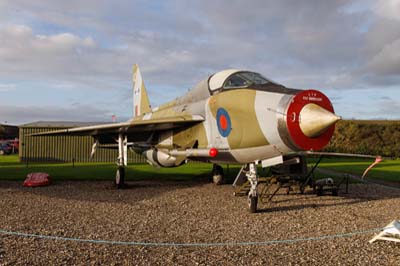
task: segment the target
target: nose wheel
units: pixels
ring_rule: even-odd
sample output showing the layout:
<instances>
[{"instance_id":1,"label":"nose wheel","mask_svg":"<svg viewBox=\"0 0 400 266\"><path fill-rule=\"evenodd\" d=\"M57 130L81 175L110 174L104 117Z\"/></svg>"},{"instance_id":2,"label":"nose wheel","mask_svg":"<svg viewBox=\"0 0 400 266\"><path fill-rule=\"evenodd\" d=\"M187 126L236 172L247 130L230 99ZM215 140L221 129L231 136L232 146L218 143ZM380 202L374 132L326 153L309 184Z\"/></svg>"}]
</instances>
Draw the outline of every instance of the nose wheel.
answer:
<instances>
[{"instance_id":1,"label":"nose wheel","mask_svg":"<svg viewBox=\"0 0 400 266\"><path fill-rule=\"evenodd\" d=\"M256 196L257 197L251 196L249 194L248 199L248 209L250 213L256 213L257 211L258 197Z\"/></svg>"}]
</instances>

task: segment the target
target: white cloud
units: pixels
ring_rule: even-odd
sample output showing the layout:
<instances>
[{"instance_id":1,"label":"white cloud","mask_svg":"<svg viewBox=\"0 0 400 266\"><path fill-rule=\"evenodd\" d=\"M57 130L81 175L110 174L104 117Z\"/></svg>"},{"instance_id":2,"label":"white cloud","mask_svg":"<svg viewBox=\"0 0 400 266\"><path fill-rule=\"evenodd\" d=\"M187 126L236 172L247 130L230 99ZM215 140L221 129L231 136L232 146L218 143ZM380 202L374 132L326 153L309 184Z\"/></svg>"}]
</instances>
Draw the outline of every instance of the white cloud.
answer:
<instances>
[{"instance_id":1,"label":"white cloud","mask_svg":"<svg viewBox=\"0 0 400 266\"><path fill-rule=\"evenodd\" d=\"M0 84L0 92L7 92L14 91L16 89L16 85L14 84Z\"/></svg>"},{"instance_id":2,"label":"white cloud","mask_svg":"<svg viewBox=\"0 0 400 266\"><path fill-rule=\"evenodd\" d=\"M0 105L0 109L1 119L16 124L21 124L36 121L58 121L62 120L67 121L94 121L92 122L101 121L111 121L112 111L101 109L87 105L75 104L68 107L52 106L20 106Z\"/></svg>"},{"instance_id":3,"label":"white cloud","mask_svg":"<svg viewBox=\"0 0 400 266\"><path fill-rule=\"evenodd\" d=\"M359 112L358 117L362 116L365 119L384 119L399 120L400 116L399 112L396 111L400 109L400 100L386 99L379 99L375 104L364 107L364 110Z\"/></svg>"},{"instance_id":4,"label":"white cloud","mask_svg":"<svg viewBox=\"0 0 400 266\"><path fill-rule=\"evenodd\" d=\"M377 14L383 17L395 20L400 20L400 1L398 0L378 0L376 4L375 11L376 9Z\"/></svg>"},{"instance_id":5,"label":"white cloud","mask_svg":"<svg viewBox=\"0 0 400 266\"><path fill-rule=\"evenodd\" d=\"M122 1L117 4L106 2L86 1L80 6L81 1L58 2L52 1L43 1L34 4L26 0L16 0L11 2L9 6L19 10L22 5L29 16L44 23L49 23L63 27L68 31L58 34L39 34L32 28L26 29L24 43L16 40L9 44L10 50L7 55L17 54L8 62L10 70L6 75L19 75L24 72L29 76L74 81L78 83L89 83L93 86L108 87L116 80L129 83L130 69L133 63L141 63L146 80L151 79L150 84L167 84L171 86L192 86L206 75L224 68L233 67L254 69L264 73L272 79L280 79L295 75L301 78L293 81L303 83L311 79L301 80L302 76L319 76L328 79L330 75L339 75L352 69L342 67L362 60L359 46L362 38L357 30L361 20L356 12L350 15L337 11L349 2L341 0L329 1L322 4L318 1L310 2L296 1L296 3L269 1L253 1L250 8L245 2L218 2L207 0L192 5L180 0L164 3L152 4L146 1ZM75 31L93 32L93 37L74 34ZM319 86L319 79L312 82L308 86ZM19 51L15 43L24 44ZM297 14L290 17L286 14Z\"/></svg>"},{"instance_id":6,"label":"white cloud","mask_svg":"<svg viewBox=\"0 0 400 266\"><path fill-rule=\"evenodd\" d=\"M73 64L79 55L77 52L80 49L89 51L95 47L94 41L89 37L85 38L81 38L70 33L64 33L52 35L40 35L34 34L33 30L27 26L23 25L10 25L0 28L0 66L3 76L17 73L20 71L33 72L36 74L43 72L47 74L56 72L66 64Z\"/></svg>"},{"instance_id":7,"label":"white cloud","mask_svg":"<svg viewBox=\"0 0 400 266\"><path fill-rule=\"evenodd\" d=\"M77 0L66 1L48 0L36 1L24 0L0 1L0 82L6 84L23 80L25 84L40 80L56 90L77 94L84 88L113 90L117 87L130 91L131 67L134 63L140 64L147 87L152 95L178 95L207 75L224 68L246 68L261 72L268 77L291 87L332 89L363 88L377 84L395 83L400 77L397 56L399 47L400 31L398 1L389 1L340 0L323 1L319 0L277 1L268 0L240 1L220 1L206 0L199 2L179 0L166 1L126 0L117 1ZM170 91L151 91L154 86Z\"/></svg>"},{"instance_id":8,"label":"white cloud","mask_svg":"<svg viewBox=\"0 0 400 266\"><path fill-rule=\"evenodd\" d=\"M114 79L120 80L124 72L120 69L124 67L127 71L127 61L119 51L99 48L91 36L81 37L71 33L47 34L36 34L33 29L25 25L7 25L0 28L0 79L12 79L58 81L72 82L81 87L89 85L93 87L104 88L111 88ZM123 78L128 79L127 75Z\"/></svg>"},{"instance_id":9,"label":"white cloud","mask_svg":"<svg viewBox=\"0 0 400 266\"><path fill-rule=\"evenodd\" d=\"M368 69L375 73L379 74L388 75L396 75L400 76L400 39L398 39L391 43L386 44L379 53L374 56L371 60L368 65Z\"/></svg>"},{"instance_id":10,"label":"white cloud","mask_svg":"<svg viewBox=\"0 0 400 266\"><path fill-rule=\"evenodd\" d=\"M387 85L399 84L400 80L400 57L399 53L400 45L400 0L379 0L372 6L373 14L373 22L366 33L364 49L365 64L361 65L357 71L362 77L362 81L368 85L389 86Z\"/></svg>"}]
</instances>

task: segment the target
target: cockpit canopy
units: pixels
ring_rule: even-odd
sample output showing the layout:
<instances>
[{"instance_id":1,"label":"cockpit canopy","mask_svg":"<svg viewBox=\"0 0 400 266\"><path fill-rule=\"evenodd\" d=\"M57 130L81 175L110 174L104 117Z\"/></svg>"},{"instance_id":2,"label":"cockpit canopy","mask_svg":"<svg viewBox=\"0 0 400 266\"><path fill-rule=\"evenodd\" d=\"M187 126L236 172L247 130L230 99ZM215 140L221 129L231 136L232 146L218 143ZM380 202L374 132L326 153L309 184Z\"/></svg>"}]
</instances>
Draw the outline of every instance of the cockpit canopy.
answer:
<instances>
[{"instance_id":1,"label":"cockpit canopy","mask_svg":"<svg viewBox=\"0 0 400 266\"><path fill-rule=\"evenodd\" d=\"M261 74L255 72L236 70L234 69L224 70L225 71L218 72L211 76L209 80L209 88L211 92L223 90L235 89L238 88L245 88L254 85L264 85L269 83L276 84L261 75Z\"/></svg>"},{"instance_id":2,"label":"cockpit canopy","mask_svg":"<svg viewBox=\"0 0 400 266\"><path fill-rule=\"evenodd\" d=\"M160 108L166 108L172 105L183 105L187 103L204 100L213 95L225 91L239 89L251 89L261 91L266 91L275 93L294 94L298 93L299 90L288 88L270 80L255 72L232 69L228 69L216 73L201 81L184 95L172 102L159 107Z\"/></svg>"}]
</instances>

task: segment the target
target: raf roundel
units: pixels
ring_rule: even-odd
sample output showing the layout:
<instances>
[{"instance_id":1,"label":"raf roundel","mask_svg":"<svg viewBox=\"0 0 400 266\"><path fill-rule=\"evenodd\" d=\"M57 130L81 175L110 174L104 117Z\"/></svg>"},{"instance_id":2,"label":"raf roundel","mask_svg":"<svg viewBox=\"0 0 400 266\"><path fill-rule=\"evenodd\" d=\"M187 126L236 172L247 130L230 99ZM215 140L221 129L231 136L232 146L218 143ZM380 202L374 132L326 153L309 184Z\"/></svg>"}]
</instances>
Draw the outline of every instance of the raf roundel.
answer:
<instances>
[{"instance_id":1,"label":"raf roundel","mask_svg":"<svg viewBox=\"0 0 400 266\"><path fill-rule=\"evenodd\" d=\"M223 108L219 108L217 112L217 117L216 117L219 133L224 137L228 137L231 131L231 120L229 115L227 111Z\"/></svg>"}]
</instances>

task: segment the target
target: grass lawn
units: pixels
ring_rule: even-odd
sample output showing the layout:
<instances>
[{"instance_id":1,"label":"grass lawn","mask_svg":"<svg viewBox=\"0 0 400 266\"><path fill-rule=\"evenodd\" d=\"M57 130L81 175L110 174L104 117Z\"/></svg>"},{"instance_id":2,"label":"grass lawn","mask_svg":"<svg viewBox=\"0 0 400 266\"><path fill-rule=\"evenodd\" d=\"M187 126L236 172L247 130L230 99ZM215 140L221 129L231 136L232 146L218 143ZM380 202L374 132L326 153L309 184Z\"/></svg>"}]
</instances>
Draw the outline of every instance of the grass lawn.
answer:
<instances>
[{"instance_id":1,"label":"grass lawn","mask_svg":"<svg viewBox=\"0 0 400 266\"><path fill-rule=\"evenodd\" d=\"M0 180L24 180L27 174L33 172L48 172L52 178L58 180L113 180L116 170L116 164L112 163L75 163L74 168L72 163L30 163L28 166L19 162L17 154L16 155L0 156ZM147 164L129 164L126 170L126 180L146 180L150 179L179 181L180 180L190 180L196 178L209 178L212 167L212 164L192 163L175 168L155 168ZM234 178L239 170L240 166L230 166L229 177ZM227 171L225 166L225 172Z\"/></svg>"},{"instance_id":2,"label":"grass lawn","mask_svg":"<svg viewBox=\"0 0 400 266\"><path fill-rule=\"evenodd\" d=\"M366 160L361 159L343 158L324 158L319 165L319 168L331 169L339 172L348 173L356 175L361 176L368 166L374 162L374 159ZM395 160L385 160L377 165L369 171L366 178L388 181L396 182L400 182L400 159ZM310 159L309 162L316 162L316 159Z\"/></svg>"},{"instance_id":3,"label":"grass lawn","mask_svg":"<svg viewBox=\"0 0 400 266\"><path fill-rule=\"evenodd\" d=\"M19 163L17 154L16 155L0 156L0 180L24 180L27 174L33 172L48 172L55 180L113 180L116 169L116 165L112 163L76 163L74 168L72 163L31 163L28 165ZM212 167L212 164L192 163L175 168L155 168L147 164L132 164L127 166L126 177L127 180L146 180L150 179L157 180L175 180L173 181L209 178ZM365 160L341 158L324 158L318 167L330 169L345 173L349 173L357 175L362 175L363 171L371 164L373 160ZM378 165L370 171L367 177L373 179L378 179L388 181L395 181L400 182L400 160L386 160ZM240 169L240 166L230 164L229 169L228 178L233 180ZM266 176L266 171L262 170L259 175ZM317 159L309 159L310 165ZM223 165L225 173L227 174L226 165Z\"/></svg>"}]
</instances>

